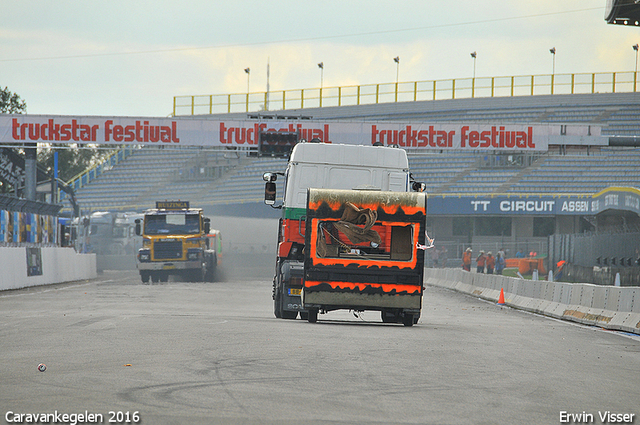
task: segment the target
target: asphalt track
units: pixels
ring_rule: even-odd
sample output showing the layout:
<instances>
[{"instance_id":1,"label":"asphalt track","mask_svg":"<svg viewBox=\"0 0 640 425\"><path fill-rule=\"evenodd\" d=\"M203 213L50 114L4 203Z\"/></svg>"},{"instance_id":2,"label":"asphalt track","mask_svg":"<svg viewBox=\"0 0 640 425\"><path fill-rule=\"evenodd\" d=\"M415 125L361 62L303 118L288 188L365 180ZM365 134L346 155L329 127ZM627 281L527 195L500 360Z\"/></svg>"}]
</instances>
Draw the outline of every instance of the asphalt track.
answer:
<instances>
[{"instance_id":1,"label":"asphalt track","mask_svg":"<svg viewBox=\"0 0 640 425\"><path fill-rule=\"evenodd\" d=\"M16 414L39 413L77 414L86 412L103 415L101 423L136 412L143 424L559 424L562 412L593 415L593 423L601 423L598 412L635 414L633 423L640 423L640 338L553 320L504 307L439 288L427 287L422 317L413 328L380 323L379 313L367 312L358 317L346 311L320 315L318 324L276 319L272 313L270 269L243 258L234 266L228 261L227 281L206 284L185 282L142 285L134 272L105 272L98 280L0 293L0 423L15 423ZM36 370L39 363L47 364L46 372Z\"/></svg>"}]
</instances>

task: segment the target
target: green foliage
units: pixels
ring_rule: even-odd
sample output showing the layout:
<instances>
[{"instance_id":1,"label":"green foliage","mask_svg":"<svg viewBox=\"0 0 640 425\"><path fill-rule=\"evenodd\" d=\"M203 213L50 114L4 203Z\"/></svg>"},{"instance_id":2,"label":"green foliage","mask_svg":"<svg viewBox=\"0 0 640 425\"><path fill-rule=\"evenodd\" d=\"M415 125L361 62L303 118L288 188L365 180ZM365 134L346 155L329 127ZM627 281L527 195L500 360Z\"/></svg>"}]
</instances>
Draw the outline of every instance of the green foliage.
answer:
<instances>
[{"instance_id":1,"label":"green foliage","mask_svg":"<svg viewBox=\"0 0 640 425\"><path fill-rule=\"evenodd\" d=\"M27 107L26 101L22 100L18 95L9 91L7 87L3 89L0 88L0 113L13 114L17 114L25 112Z\"/></svg>"},{"instance_id":2,"label":"green foliage","mask_svg":"<svg viewBox=\"0 0 640 425\"><path fill-rule=\"evenodd\" d=\"M52 176L54 165L54 152L58 151L58 179L68 182L79 174L96 165L103 161L107 156L117 149L99 149L94 145L84 145L80 147L60 148L49 147L39 149L38 156L38 161L39 165L47 170Z\"/></svg>"}]
</instances>

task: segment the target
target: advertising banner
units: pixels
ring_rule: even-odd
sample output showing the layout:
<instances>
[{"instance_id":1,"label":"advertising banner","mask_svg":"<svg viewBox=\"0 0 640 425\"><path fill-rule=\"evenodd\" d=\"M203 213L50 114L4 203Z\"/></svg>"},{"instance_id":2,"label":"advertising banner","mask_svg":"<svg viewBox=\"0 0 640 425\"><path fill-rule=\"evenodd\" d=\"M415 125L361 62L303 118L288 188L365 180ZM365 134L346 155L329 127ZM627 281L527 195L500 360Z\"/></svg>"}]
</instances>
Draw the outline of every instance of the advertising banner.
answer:
<instances>
[{"instance_id":1,"label":"advertising banner","mask_svg":"<svg viewBox=\"0 0 640 425\"><path fill-rule=\"evenodd\" d=\"M480 196L468 195L464 196L442 195L428 195L427 215L506 215L510 216L519 215L551 216L560 215L595 215L608 209L623 210L634 212L640 214L640 190L632 188L611 187L592 195L562 195L558 196L516 195L484 195Z\"/></svg>"},{"instance_id":2,"label":"advertising banner","mask_svg":"<svg viewBox=\"0 0 640 425\"><path fill-rule=\"evenodd\" d=\"M213 120L189 118L155 118L27 115L0 115L0 143L20 144L29 142L52 143L130 144L219 147L257 147L260 133L278 131L299 132L301 138L308 140L316 138L323 142L365 145L378 143L410 149L521 151L547 151L549 144L557 144L564 141L568 144L604 144L608 140L600 136L600 128L587 125L518 124L438 123L411 122L405 123L373 122L300 121L246 120L241 121Z\"/></svg>"}]
</instances>

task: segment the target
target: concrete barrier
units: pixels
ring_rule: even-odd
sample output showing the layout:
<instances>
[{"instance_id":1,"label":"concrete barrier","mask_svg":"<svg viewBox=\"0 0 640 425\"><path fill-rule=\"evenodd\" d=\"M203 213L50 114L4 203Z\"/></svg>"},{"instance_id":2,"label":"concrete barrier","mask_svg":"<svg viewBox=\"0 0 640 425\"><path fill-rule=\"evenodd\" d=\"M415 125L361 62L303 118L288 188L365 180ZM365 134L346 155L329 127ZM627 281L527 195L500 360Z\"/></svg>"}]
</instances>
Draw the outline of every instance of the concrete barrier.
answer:
<instances>
[{"instance_id":1,"label":"concrete barrier","mask_svg":"<svg viewBox=\"0 0 640 425\"><path fill-rule=\"evenodd\" d=\"M448 288L484 299L497 302L501 288L505 292L505 304L511 307L546 315L552 317L605 328L640 334L640 287L625 287L605 286L581 283L533 281L496 275L489 275L467 272L460 269L437 269L425 268L424 284Z\"/></svg>"},{"instance_id":2,"label":"concrete barrier","mask_svg":"<svg viewBox=\"0 0 640 425\"><path fill-rule=\"evenodd\" d=\"M96 254L78 254L72 248L50 247L29 248L25 247L0 247L0 290L17 289L31 286L44 285L81 280L91 279L97 277L96 266Z\"/></svg>"}]
</instances>

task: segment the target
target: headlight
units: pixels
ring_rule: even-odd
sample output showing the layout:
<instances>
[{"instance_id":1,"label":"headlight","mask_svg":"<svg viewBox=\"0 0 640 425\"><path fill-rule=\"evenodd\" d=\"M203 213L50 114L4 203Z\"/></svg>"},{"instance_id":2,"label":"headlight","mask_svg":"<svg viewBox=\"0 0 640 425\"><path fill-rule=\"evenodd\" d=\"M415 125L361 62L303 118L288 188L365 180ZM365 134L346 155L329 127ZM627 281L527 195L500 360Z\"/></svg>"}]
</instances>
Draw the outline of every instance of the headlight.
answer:
<instances>
[{"instance_id":1,"label":"headlight","mask_svg":"<svg viewBox=\"0 0 640 425\"><path fill-rule=\"evenodd\" d=\"M202 252L200 249L189 249L187 255L187 260L197 260L201 258Z\"/></svg>"},{"instance_id":2,"label":"headlight","mask_svg":"<svg viewBox=\"0 0 640 425\"><path fill-rule=\"evenodd\" d=\"M138 253L138 260L141 262L149 262L150 260L150 251L148 250L144 250L140 249Z\"/></svg>"}]
</instances>

